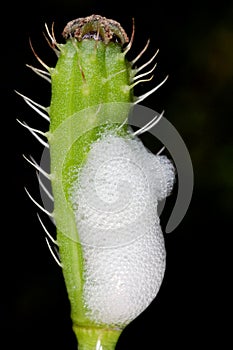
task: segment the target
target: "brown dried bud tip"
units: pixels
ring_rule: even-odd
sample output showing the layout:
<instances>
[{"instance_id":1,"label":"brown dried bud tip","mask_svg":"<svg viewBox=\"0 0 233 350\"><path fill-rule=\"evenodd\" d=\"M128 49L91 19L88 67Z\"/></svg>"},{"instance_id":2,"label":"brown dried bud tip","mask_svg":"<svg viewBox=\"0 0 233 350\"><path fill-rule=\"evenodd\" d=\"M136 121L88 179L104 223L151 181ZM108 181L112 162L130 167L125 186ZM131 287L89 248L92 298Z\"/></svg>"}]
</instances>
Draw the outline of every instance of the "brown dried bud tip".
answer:
<instances>
[{"instance_id":1,"label":"brown dried bud tip","mask_svg":"<svg viewBox=\"0 0 233 350\"><path fill-rule=\"evenodd\" d=\"M62 34L65 39L72 37L76 38L79 42L85 39L92 39L102 41L106 44L110 42L118 43L122 46L129 41L127 34L118 22L110 19L108 19L99 15L92 15L90 16L76 19L69 22L64 29Z\"/></svg>"}]
</instances>

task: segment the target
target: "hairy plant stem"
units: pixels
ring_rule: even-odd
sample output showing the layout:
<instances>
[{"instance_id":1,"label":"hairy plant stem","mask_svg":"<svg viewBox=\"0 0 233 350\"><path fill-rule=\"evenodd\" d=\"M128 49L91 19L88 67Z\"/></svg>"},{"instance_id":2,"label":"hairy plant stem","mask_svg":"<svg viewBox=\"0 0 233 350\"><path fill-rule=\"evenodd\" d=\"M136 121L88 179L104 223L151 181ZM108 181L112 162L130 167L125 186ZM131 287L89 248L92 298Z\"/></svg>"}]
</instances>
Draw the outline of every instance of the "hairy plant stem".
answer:
<instances>
[{"instance_id":1,"label":"hairy plant stem","mask_svg":"<svg viewBox=\"0 0 233 350\"><path fill-rule=\"evenodd\" d=\"M118 43L98 41L91 39L78 41L73 37L68 36L65 44L59 46L61 52L56 67L51 71L52 91L51 103L49 108L50 122L50 128L48 134L48 140L50 149L51 169L51 182L54 199L54 217L57 228L57 241L59 248L59 254L64 278L71 307L71 316L73 323L73 329L77 338L79 350L113 350L122 330L108 328L108 324L101 327L95 324L95 320L91 319L88 315L84 300L83 292L85 281L85 265L82 248L76 226L74 214L69 199L69 192L72 184L69 177L70 169L77 168L82 165L86 158L91 144L97 139L103 125L109 122L113 122L113 127L122 123L128 111L119 114L119 106L113 104L119 102L131 103L133 99L132 90L130 86L130 66L126 59L121 47ZM113 103L110 108L103 105Z\"/></svg>"}]
</instances>

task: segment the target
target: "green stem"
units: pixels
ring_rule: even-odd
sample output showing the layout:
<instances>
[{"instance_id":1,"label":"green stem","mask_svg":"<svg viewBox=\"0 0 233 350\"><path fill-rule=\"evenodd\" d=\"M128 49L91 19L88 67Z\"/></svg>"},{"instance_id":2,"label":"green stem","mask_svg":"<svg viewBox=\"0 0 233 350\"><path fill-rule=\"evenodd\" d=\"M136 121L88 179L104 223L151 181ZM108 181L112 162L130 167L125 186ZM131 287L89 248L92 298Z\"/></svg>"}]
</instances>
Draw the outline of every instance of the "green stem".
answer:
<instances>
[{"instance_id":1,"label":"green stem","mask_svg":"<svg viewBox=\"0 0 233 350\"><path fill-rule=\"evenodd\" d=\"M114 350L117 342L122 331L123 330L116 329L94 328L81 327L74 325L73 328L74 333L75 333L78 340L78 349L81 350Z\"/></svg>"},{"instance_id":2,"label":"green stem","mask_svg":"<svg viewBox=\"0 0 233 350\"><path fill-rule=\"evenodd\" d=\"M85 161L91 145L98 138L103 126L107 125L116 128L123 123L128 114L129 107L133 101L133 91L131 86L132 72L130 63L126 59L122 46L128 39L122 28L114 21L109 21L99 16L93 16L84 20L76 20L67 25L65 32L66 43L58 46L61 51L55 68L51 70L52 92L51 103L49 108L50 122L50 128L47 134L50 148L50 155L51 181L54 199L54 209L53 213L57 228L57 240L64 278L71 307L71 317L74 324L73 328L78 340L79 350L113 350L122 330L108 328L108 324L101 327L95 324L95 320L89 318L84 300L85 268L82 247L77 230L74 213L69 199L69 195L72 185L71 171L80 167ZM103 40L93 40L92 36L94 31Z\"/></svg>"}]
</instances>

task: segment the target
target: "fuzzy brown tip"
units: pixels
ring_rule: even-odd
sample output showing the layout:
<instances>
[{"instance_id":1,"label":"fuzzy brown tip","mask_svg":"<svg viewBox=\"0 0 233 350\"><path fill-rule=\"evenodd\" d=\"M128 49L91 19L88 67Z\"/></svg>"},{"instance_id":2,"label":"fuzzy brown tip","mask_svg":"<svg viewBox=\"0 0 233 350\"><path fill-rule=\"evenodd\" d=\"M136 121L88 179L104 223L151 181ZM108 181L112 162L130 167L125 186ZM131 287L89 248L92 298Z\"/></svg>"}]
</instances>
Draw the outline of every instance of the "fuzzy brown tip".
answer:
<instances>
[{"instance_id":1,"label":"fuzzy brown tip","mask_svg":"<svg viewBox=\"0 0 233 350\"><path fill-rule=\"evenodd\" d=\"M102 41L106 44L110 42L118 43L122 46L129 41L127 34L118 22L111 19L106 19L108 18L102 16L93 14L93 15L86 17L76 19L69 22L67 24L63 31L62 35L66 39L73 37L80 41L87 39L92 39Z\"/></svg>"}]
</instances>

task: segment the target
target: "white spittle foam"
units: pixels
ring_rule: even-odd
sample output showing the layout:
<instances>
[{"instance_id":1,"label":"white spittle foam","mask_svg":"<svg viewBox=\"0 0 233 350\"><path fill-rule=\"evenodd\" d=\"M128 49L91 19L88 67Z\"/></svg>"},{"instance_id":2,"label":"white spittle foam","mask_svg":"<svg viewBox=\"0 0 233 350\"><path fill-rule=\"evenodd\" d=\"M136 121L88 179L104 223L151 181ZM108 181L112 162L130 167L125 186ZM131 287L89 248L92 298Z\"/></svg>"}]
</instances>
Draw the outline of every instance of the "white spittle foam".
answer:
<instances>
[{"instance_id":1,"label":"white spittle foam","mask_svg":"<svg viewBox=\"0 0 233 350\"><path fill-rule=\"evenodd\" d=\"M80 239L83 246L83 255L85 263L84 272L85 281L84 286L84 299L89 318L99 324L122 326L129 323L145 310L155 297L161 285L165 271L166 253L157 210L158 201L163 199L170 194L175 178L174 166L166 156L155 155L148 151L140 140L136 138L124 138L108 134L93 143L84 166L79 170L77 179L73 183L71 194L71 199L75 211L77 227Z\"/></svg>"}]
</instances>

